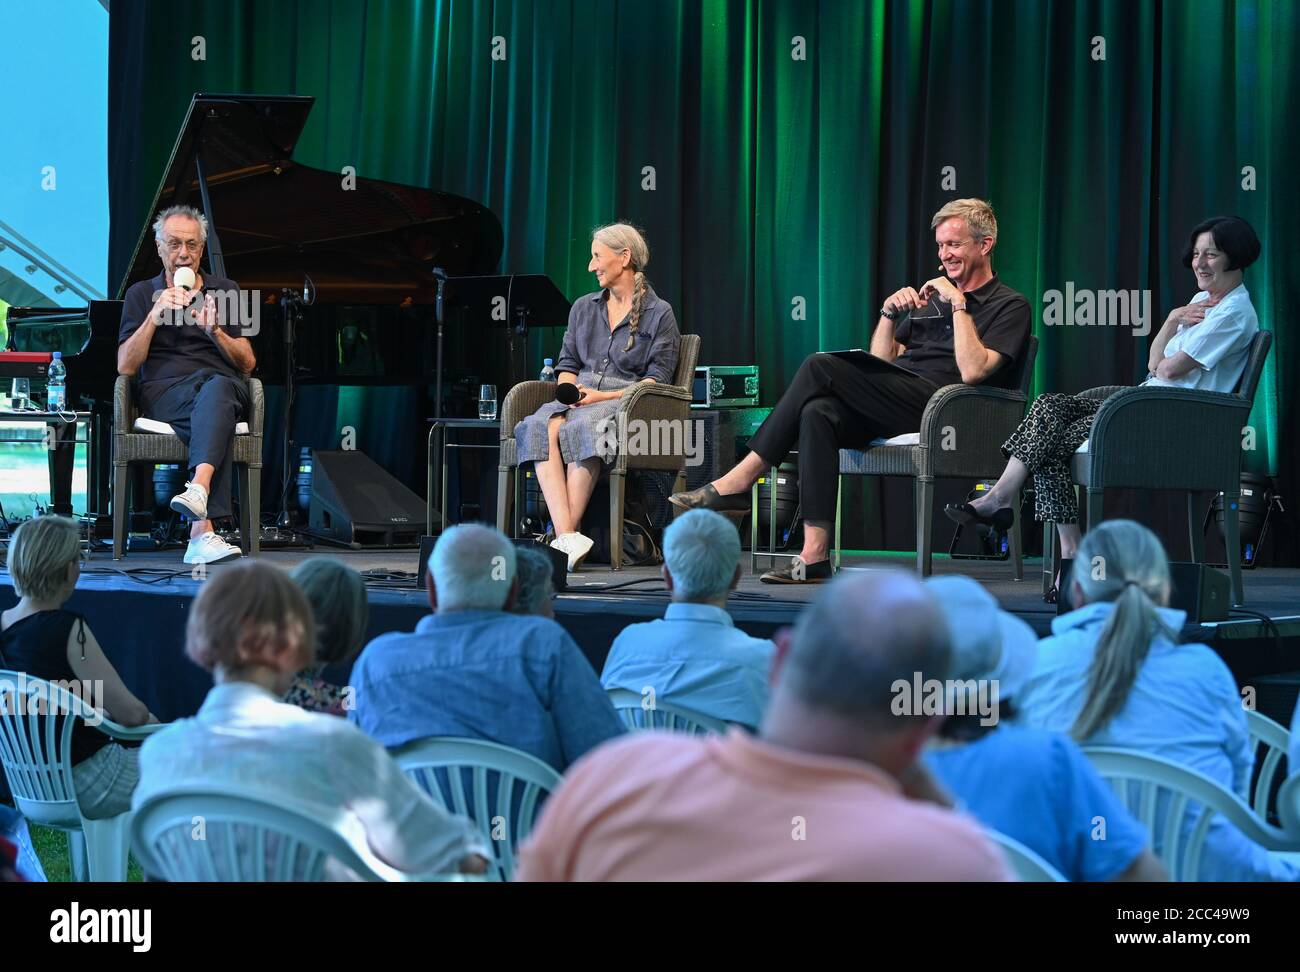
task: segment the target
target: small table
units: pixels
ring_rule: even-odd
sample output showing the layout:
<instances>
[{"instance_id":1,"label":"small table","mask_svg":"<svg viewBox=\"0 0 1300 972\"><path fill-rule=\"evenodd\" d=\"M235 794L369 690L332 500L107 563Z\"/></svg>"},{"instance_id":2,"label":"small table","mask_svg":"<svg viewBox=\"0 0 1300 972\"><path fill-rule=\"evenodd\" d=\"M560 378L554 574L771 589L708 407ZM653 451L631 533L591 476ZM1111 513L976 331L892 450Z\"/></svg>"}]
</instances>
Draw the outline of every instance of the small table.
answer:
<instances>
[{"instance_id":1,"label":"small table","mask_svg":"<svg viewBox=\"0 0 1300 972\"><path fill-rule=\"evenodd\" d=\"M434 434L441 432L440 438L439 515L439 533L445 530L447 518L446 498L447 492L447 449L460 449L499 450L499 434L496 442L490 444L447 442L446 430L457 429L491 429L500 430L500 421L495 419L445 418L433 419L428 438L427 467L426 535L433 535L434 484Z\"/></svg>"},{"instance_id":2,"label":"small table","mask_svg":"<svg viewBox=\"0 0 1300 972\"><path fill-rule=\"evenodd\" d=\"M70 447L74 449L78 443L86 446L87 487L86 493L88 512L93 498L98 496L98 475L95 459L95 435L96 417L94 411L71 411L57 412L29 410L19 411L0 410L0 424L13 422L45 425L56 430L54 448ZM32 440L0 432L0 442L28 442ZM85 438L76 438L76 424L86 422ZM73 433L71 438L58 434L59 427L73 426ZM53 505L56 491L55 483L51 482L51 504ZM69 498L71 490L69 481Z\"/></svg>"}]
</instances>

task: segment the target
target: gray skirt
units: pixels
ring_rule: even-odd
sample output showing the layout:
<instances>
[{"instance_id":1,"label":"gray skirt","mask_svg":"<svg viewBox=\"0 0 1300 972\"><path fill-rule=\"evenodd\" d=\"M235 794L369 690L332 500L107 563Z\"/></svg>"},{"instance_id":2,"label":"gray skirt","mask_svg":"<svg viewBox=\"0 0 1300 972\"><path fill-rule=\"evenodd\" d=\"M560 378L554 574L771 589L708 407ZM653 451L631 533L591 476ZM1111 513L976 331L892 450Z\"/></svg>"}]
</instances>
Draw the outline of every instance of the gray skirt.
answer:
<instances>
[{"instance_id":1,"label":"gray skirt","mask_svg":"<svg viewBox=\"0 0 1300 972\"><path fill-rule=\"evenodd\" d=\"M558 438L563 461L569 463L598 457L610 465L617 454L616 416L621 404L619 398L577 408L572 408L557 401L548 402L516 425L514 431L519 462L543 461L549 458L548 424L551 416L562 412L567 413L560 427ZM605 376L600 382L602 391L622 389L636 382ZM590 388L594 385L595 374L585 369L578 377L578 383Z\"/></svg>"}]
</instances>

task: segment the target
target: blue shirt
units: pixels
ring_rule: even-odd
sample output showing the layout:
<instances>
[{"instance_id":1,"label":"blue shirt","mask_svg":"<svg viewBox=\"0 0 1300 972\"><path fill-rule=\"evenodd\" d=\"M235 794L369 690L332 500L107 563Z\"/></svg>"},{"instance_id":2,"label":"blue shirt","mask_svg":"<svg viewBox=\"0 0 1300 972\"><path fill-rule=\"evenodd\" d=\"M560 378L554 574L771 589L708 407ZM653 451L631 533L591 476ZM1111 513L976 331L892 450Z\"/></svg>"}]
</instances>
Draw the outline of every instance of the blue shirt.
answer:
<instances>
[{"instance_id":1,"label":"blue shirt","mask_svg":"<svg viewBox=\"0 0 1300 972\"><path fill-rule=\"evenodd\" d=\"M1144 828L1125 808L1075 743L1061 734L1002 725L980 738L966 744L927 752L925 759L939 779L953 794L960 807L985 825L1028 846L1071 881L1111 881L1130 868L1149 841Z\"/></svg>"},{"instance_id":2,"label":"blue shirt","mask_svg":"<svg viewBox=\"0 0 1300 972\"><path fill-rule=\"evenodd\" d=\"M1159 634L1151 645L1123 707L1107 725L1082 742L1086 746L1112 746L1151 754L1194 769L1246 799L1254 762L1245 712L1233 675L1219 656L1205 644L1178 644ZM1069 733L1081 709L1096 642L1115 605L1111 602L1093 602L1052 621L1052 635L1040 641L1035 669L1017 701L1018 722L1022 725ZM1272 858L1217 814L1211 824L1201 871L1202 880L1298 880L1300 869ZM1160 618L1174 631L1182 629L1186 612L1159 607Z\"/></svg>"},{"instance_id":3,"label":"blue shirt","mask_svg":"<svg viewBox=\"0 0 1300 972\"><path fill-rule=\"evenodd\" d=\"M768 698L768 680L774 649L772 641L754 638L736 628L727 611L708 604L676 602L669 605L663 619L627 626L614 641L600 679L606 689L625 689L641 694L647 686L654 688L655 698L717 719L757 728Z\"/></svg>"},{"instance_id":4,"label":"blue shirt","mask_svg":"<svg viewBox=\"0 0 1300 972\"><path fill-rule=\"evenodd\" d=\"M561 626L547 618L474 610L440 613L421 619L414 633L393 632L372 640L355 662L350 681L356 695L348 719L390 749L418 739L436 736L479 738L526 751L561 772L591 748L625 731L585 656Z\"/></svg>"}]
</instances>

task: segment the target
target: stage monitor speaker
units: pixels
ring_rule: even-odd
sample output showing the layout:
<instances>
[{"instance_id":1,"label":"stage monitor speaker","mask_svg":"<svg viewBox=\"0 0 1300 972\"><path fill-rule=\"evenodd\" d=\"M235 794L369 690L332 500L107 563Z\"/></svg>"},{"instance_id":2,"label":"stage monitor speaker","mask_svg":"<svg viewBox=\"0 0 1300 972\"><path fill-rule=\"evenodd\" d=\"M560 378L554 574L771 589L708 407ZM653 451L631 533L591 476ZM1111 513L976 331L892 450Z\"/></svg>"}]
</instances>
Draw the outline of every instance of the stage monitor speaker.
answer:
<instances>
[{"instance_id":1,"label":"stage monitor speaker","mask_svg":"<svg viewBox=\"0 0 1300 972\"><path fill-rule=\"evenodd\" d=\"M1202 564L1189 562L1170 562L1171 592L1169 607L1186 612L1188 623L1200 623L1227 620L1232 604L1230 579L1228 575ZM1057 614L1065 614L1074 609L1068 599L1073 561L1064 559L1061 570L1062 584L1058 595Z\"/></svg>"},{"instance_id":2,"label":"stage monitor speaker","mask_svg":"<svg viewBox=\"0 0 1300 972\"><path fill-rule=\"evenodd\" d=\"M369 547L415 547L424 530L425 504L421 498L363 453L355 450L316 450L314 454L313 474L309 511L309 529L314 536L358 549Z\"/></svg>"},{"instance_id":3,"label":"stage monitor speaker","mask_svg":"<svg viewBox=\"0 0 1300 972\"><path fill-rule=\"evenodd\" d=\"M552 547L524 538L510 541L518 548L528 548L540 551L549 559L551 565L553 589L558 593L567 590L567 555ZM438 538L425 535L419 538L419 559L417 575L417 584L422 590L425 586L428 562Z\"/></svg>"}]
</instances>

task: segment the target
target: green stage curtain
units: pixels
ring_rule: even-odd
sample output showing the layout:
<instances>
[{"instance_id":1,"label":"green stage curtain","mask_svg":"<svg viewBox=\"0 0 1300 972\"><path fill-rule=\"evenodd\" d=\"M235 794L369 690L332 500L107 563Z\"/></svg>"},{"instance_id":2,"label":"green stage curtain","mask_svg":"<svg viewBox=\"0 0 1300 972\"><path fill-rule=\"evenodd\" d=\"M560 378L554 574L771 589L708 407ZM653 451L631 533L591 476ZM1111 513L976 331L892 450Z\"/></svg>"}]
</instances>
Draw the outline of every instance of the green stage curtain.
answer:
<instances>
[{"instance_id":1,"label":"green stage curtain","mask_svg":"<svg viewBox=\"0 0 1300 972\"><path fill-rule=\"evenodd\" d=\"M1292 314L1298 280L1283 221L1300 211L1300 189L1285 162L1300 155L1298 5L1282 0L1103 0L1089 3L1035 0L799 0L238 0L185 5L141 2L112 4L110 80L111 273L123 274L191 92L302 93L318 98L295 157L307 165L447 190L483 202L506 229L502 271L547 272L571 299L595 287L586 269L590 229L619 217L644 226L652 253L648 276L687 330L702 334L702 363L760 365L765 402L774 402L805 355L819 349L865 346L883 297L938 272L929 217L949 198L986 196L1000 216L995 270L1034 303L1040 350L1034 389L1067 391L1142 379L1150 337L1125 326L1047 326L1042 319L1045 292L1066 289L1150 291L1151 331L1196 291L1179 258L1191 226L1206 216L1237 213L1252 222L1264 243L1264 257L1246 273L1256 310L1276 341L1253 417L1257 440L1248 468L1280 476L1284 494L1297 501L1295 390L1300 371ZM538 332L529 363L557 350L558 334ZM205 39L205 60L194 60L196 37ZM361 431L382 454L382 435Z\"/></svg>"}]
</instances>

